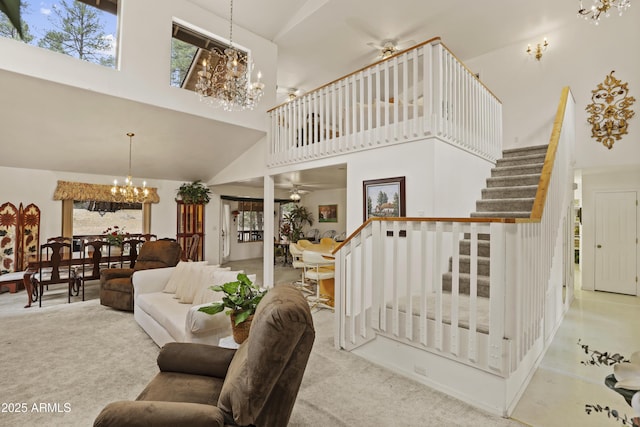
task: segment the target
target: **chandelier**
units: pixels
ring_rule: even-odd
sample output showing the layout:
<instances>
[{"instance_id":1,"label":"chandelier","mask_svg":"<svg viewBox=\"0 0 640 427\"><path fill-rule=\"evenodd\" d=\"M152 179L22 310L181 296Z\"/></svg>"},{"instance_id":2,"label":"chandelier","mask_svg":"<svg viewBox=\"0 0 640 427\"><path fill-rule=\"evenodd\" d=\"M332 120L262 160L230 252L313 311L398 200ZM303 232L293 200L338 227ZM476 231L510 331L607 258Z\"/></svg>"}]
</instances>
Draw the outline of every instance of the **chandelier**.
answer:
<instances>
[{"instance_id":1,"label":"chandelier","mask_svg":"<svg viewBox=\"0 0 640 427\"><path fill-rule=\"evenodd\" d=\"M214 48L209 51L207 59L203 61L202 70L198 72L198 78L195 89L201 100L215 106L220 106L226 111L252 110L256 107L263 93L264 85L261 81L261 72L257 72L257 81L252 83L251 76L254 66L253 62L246 52L233 47L232 36L233 0L230 0L230 33L228 46L223 53Z\"/></svg>"},{"instance_id":2,"label":"chandelier","mask_svg":"<svg viewBox=\"0 0 640 427\"><path fill-rule=\"evenodd\" d=\"M142 187L136 187L133 183L131 169L132 145L132 138L135 134L130 132L126 134L130 138L129 151L129 165L128 174L123 185L118 185L118 181L114 179L114 184L111 191L114 201L122 203L144 203L149 195L149 191L146 187L146 181L144 181Z\"/></svg>"},{"instance_id":3,"label":"chandelier","mask_svg":"<svg viewBox=\"0 0 640 427\"><path fill-rule=\"evenodd\" d=\"M593 0L593 4L591 8L585 9L583 6L582 0L580 0L580 8L578 11L578 16L587 20L591 19L597 26L603 13L605 17L608 17L612 8L617 8L619 15L623 15L621 14L630 7L630 0Z\"/></svg>"}]
</instances>

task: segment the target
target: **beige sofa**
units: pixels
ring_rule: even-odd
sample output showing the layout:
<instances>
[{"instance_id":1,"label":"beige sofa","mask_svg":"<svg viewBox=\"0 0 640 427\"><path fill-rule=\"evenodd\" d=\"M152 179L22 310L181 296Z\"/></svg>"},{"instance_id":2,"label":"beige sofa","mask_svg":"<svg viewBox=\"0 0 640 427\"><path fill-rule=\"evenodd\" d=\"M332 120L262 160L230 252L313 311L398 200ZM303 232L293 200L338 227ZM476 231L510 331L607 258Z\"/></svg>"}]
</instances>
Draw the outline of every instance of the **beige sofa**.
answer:
<instances>
[{"instance_id":1,"label":"beige sofa","mask_svg":"<svg viewBox=\"0 0 640 427\"><path fill-rule=\"evenodd\" d=\"M154 341L160 347L169 342L191 342L218 345L220 339L231 335L231 326L229 317L223 312L212 316L197 310L199 308L222 299L222 294L209 290L210 286L219 285L236 280L238 272L201 263L181 262L175 267L138 271L134 273L132 280L134 289L134 317L136 321ZM251 280L255 281L255 275L250 275Z\"/></svg>"}]
</instances>

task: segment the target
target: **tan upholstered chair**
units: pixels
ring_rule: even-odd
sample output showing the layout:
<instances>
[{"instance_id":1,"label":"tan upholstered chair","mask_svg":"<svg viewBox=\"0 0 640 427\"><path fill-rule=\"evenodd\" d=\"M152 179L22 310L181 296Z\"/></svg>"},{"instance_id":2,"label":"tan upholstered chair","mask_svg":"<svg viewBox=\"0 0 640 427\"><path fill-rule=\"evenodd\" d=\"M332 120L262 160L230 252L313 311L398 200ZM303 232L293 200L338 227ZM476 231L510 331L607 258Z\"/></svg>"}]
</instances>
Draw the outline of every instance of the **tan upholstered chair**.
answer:
<instances>
[{"instance_id":1,"label":"tan upholstered chair","mask_svg":"<svg viewBox=\"0 0 640 427\"><path fill-rule=\"evenodd\" d=\"M94 422L94 426L223 426L227 425L271 427L287 426L315 338L313 323L309 307L301 293L291 285L277 285L266 294L256 310L248 339L236 350L195 343L169 343L162 348L157 360L160 371L134 401L120 401L111 403L104 408Z\"/></svg>"},{"instance_id":2,"label":"tan upholstered chair","mask_svg":"<svg viewBox=\"0 0 640 427\"><path fill-rule=\"evenodd\" d=\"M149 269L171 267L175 266L179 261L181 256L182 250L181 246L176 242L167 240L146 241L141 248L133 268L110 268L102 270L100 274L100 304L121 310L133 311L133 287L131 278L135 271Z\"/></svg>"}]
</instances>

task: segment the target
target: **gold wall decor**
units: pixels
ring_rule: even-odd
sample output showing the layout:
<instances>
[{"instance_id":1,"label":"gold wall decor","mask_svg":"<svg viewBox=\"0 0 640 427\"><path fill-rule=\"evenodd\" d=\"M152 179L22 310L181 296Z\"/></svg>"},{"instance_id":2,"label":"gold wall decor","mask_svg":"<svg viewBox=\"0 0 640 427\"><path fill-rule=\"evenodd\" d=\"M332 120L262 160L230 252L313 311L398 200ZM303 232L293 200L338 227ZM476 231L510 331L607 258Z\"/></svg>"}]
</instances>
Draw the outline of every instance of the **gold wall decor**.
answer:
<instances>
[{"instance_id":1,"label":"gold wall decor","mask_svg":"<svg viewBox=\"0 0 640 427\"><path fill-rule=\"evenodd\" d=\"M623 83L618 79L613 76L614 70L605 79L603 83L599 83L596 89L592 91L592 103L588 105L585 109L590 115L587 121L592 125L592 137L609 149L613 147L614 142L621 139L622 135L628 134L628 120L634 116L635 112L629 108L635 102L635 98L628 95L628 83Z\"/></svg>"}]
</instances>

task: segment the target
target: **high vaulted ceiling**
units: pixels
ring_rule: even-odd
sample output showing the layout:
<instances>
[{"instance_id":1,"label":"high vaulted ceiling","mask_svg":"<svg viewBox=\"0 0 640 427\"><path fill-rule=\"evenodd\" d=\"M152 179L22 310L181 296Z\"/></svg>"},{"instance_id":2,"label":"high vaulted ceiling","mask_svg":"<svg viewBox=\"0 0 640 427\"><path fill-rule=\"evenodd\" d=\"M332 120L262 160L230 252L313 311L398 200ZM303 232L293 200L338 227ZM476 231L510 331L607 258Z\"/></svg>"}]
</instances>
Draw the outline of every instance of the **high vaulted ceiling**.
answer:
<instances>
[{"instance_id":1,"label":"high vaulted ceiling","mask_svg":"<svg viewBox=\"0 0 640 427\"><path fill-rule=\"evenodd\" d=\"M368 44L380 44L387 39L419 42L438 36L463 61L516 42L527 44L548 32L576 20L578 1L539 0L535 2L519 0L400 0L393 2L386 0L234 0L234 24L246 28L278 45L277 85L281 88L278 101L286 100L286 88L296 88L306 92L373 62L379 52ZM183 180L210 179L259 139L260 132L165 109L38 80L0 71L0 88L4 99L12 100L11 107L2 112L2 134L3 154L0 159L1 166L47 169L123 176L129 139L113 130L113 124L125 122L134 115L138 118L132 131L139 135L134 140L134 172L137 177ZM228 20L230 4L225 0L189 0L197 5ZM87 134L95 136L93 144L83 144ZM143 156L135 153L137 143L145 147ZM210 136L213 134L220 136L213 147ZM215 156L195 155L206 151L215 152ZM113 153L116 141L121 141L117 153ZM265 111L274 105L259 105ZM87 104L96 106L94 110L87 110ZM42 135L46 135L46 144L41 143Z\"/></svg>"}]
</instances>

